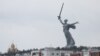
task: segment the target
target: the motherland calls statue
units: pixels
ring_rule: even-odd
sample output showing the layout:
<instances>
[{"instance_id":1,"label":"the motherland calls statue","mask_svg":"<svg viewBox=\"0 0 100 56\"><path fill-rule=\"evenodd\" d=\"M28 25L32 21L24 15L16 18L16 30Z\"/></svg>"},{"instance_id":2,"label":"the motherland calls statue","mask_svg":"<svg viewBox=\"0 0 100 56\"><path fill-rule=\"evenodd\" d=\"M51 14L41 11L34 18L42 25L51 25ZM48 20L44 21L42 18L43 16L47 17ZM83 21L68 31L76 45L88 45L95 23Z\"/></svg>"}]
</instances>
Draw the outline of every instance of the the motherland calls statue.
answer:
<instances>
[{"instance_id":1,"label":"the motherland calls statue","mask_svg":"<svg viewBox=\"0 0 100 56\"><path fill-rule=\"evenodd\" d=\"M72 37L71 33L69 31L70 28L75 29L75 27L76 29L75 24L79 23L77 22L70 24L66 23L69 21L66 19L65 18L64 23L61 19L61 14L63 7L64 3L63 3L59 14L58 19L61 23L63 26L63 31L65 35L67 41L67 45L66 48L70 48L75 46L75 42L73 38Z\"/></svg>"},{"instance_id":2,"label":"the motherland calls statue","mask_svg":"<svg viewBox=\"0 0 100 56\"><path fill-rule=\"evenodd\" d=\"M69 21L66 19L65 18L64 22L62 21L60 16L58 16L58 20L60 21L63 26L63 31L65 35L67 42L67 47L66 45L67 48L74 47L75 46L75 42L73 38L72 37L71 33L69 31L70 28L75 29L75 27L76 29L75 24L79 23L77 22L70 24L66 23Z\"/></svg>"}]
</instances>

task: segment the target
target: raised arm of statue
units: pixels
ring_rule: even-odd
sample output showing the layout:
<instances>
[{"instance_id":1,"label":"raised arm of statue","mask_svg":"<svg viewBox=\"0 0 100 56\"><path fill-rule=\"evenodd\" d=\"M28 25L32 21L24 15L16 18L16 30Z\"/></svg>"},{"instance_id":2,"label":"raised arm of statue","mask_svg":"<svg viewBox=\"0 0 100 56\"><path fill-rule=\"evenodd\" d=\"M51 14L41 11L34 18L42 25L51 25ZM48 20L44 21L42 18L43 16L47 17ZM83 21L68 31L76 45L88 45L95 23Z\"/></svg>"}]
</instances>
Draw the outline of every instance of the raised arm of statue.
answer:
<instances>
[{"instance_id":1,"label":"raised arm of statue","mask_svg":"<svg viewBox=\"0 0 100 56\"><path fill-rule=\"evenodd\" d=\"M64 24L63 21L62 21L60 16L58 16L58 20L60 21L62 25Z\"/></svg>"}]
</instances>

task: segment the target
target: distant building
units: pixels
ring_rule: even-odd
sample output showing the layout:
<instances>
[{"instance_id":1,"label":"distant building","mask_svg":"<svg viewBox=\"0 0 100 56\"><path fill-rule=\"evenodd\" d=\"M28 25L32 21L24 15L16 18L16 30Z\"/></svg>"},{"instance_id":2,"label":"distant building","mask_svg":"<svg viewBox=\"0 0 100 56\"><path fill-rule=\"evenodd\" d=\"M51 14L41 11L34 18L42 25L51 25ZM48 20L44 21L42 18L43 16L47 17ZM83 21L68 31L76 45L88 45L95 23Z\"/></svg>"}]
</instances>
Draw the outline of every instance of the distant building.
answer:
<instances>
[{"instance_id":1,"label":"distant building","mask_svg":"<svg viewBox=\"0 0 100 56\"><path fill-rule=\"evenodd\" d=\"M12 43L10 48L8 48L8 53L14 53L18 52L18 50L15 45L16 44Z\"/></svg>"},{"instance_id":2,"label":"distant building","mask_svg":"<svg viewBox=\"0 0 100 56\"><path fill-rule=\"evenodd\" d=\"M0 56L100 56L100 50L95 48L88 48L87 50L87 48L80 50L80 48L77 48L77 50L72 48L72 49L59 48L47 47L46 48L38 49L33 49L20 51L15 52L15 51L11 52L13 51L6 53L0 54ZM13 43L11 46L14 48L14 47ZM16 50L16 48L14 49ZM11 48L11 50L12 50L12 49ZM79 49L79 50L78 51L78 49Z\"/></svg>"},{"instance_id":3,"label":"distant building","mask_svg":"<svg viewBox=\"0 0 100 56\"><path fill-rule=\"evenodd\" d=\"M87 50L77 51L67 50L61 49L49 48L46 48L38 50L34 50L31 52L31 56L100 56L100 50L89 50L91 49Z\"/></svg>"},{"instance_id":4,"label":"distant building","mask_svg":"<svg viewBox=\"0 0 100 56\"><path fill-rule=\"evenodd\" d=\"M72 53L73 55L74 51L61 49L49 48L45 48L41 50L34 50L31 52L31 56L70 56ZM75 53L79 53L81 52L76 52Z\"/></svg>"}]
</instances>

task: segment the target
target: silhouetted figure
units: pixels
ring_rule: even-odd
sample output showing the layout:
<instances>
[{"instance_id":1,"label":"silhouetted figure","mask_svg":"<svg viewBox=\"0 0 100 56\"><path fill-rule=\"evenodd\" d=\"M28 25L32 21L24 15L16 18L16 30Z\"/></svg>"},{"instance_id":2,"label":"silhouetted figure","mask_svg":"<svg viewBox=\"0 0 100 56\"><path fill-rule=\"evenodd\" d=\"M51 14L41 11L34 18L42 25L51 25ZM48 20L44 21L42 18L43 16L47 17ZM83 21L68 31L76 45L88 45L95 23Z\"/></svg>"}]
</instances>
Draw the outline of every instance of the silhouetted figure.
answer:
<instances>
[{"instance_id":1,"label":"silhouetted figure","mask_svg":"<svg viewBox=\"0 0 100 56\"><path fill-rule=\"evenodd\" d=\"M63 31L65 35L67 42L67 47L66 45L67 48L74 47L75 46L75 42L73 38L72 37L71 33L69 31L70 28L75 29L75 27L76 29L75 24L79 23L77 22L70 24L66 23L69 21L66 19L65 18L64 22L62 21L60 16L58 16L58 20L60 21L63 26Z\"/></svg>"}]
</instances>

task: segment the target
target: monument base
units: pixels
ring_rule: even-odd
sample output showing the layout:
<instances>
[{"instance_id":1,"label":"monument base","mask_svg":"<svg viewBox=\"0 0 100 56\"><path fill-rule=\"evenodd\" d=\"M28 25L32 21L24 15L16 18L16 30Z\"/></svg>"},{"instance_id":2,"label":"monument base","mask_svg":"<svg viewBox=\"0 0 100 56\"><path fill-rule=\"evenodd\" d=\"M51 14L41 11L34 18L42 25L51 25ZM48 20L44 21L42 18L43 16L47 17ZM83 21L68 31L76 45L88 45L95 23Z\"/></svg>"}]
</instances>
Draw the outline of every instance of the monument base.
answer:
<instances>
[{"instance_id":1,"label":"monument base","mask_svg":"<svg viewBox=\"0 0 100 56\"><path fill-rule=\"evenodd\" d=\"M78 47L76 46L72 46L68 47L70 46L64 46L66 47L62 47L61 49L66 50L70 50L74 51L78 50Z\"/></svg>"}]
</instances>

